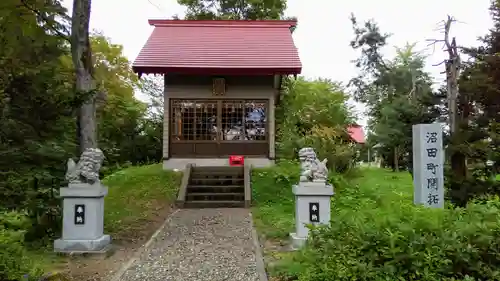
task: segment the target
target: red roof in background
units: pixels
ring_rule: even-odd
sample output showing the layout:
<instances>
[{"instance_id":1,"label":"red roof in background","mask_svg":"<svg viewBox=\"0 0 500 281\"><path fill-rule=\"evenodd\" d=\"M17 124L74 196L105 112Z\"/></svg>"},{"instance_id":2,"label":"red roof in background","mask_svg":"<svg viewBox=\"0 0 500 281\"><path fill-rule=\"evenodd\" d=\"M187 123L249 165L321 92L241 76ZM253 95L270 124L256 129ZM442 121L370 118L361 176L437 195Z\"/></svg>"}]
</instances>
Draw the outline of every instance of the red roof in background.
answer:
<instances>
[{"instance_id":1,"label":"red roof in background","mask_svg":"<svg viewBox=\"0 0 500 281\"><path fill-rule=\"evenodd\" d=\"M190 20L150 20L149 24L155 27L152 33L133 64L133 71L140 73L157 73L174 72L178 73L245 74L300 74L302 66L291 33L290 28L296 25L296 21L263 20L259 21L214 20L210 21Z\"/></svg>"},{"instance_id":2,"label":"red roof in background","mask_svg":"<svg viewBox=\"0 0 500 281\"><path fill-rule=\"evenodd\" d=\"M358 125L352 125L348 127L348 132L352 140L356 142L356 143L363 144L365 143L365 137L364 132L362 127Z\"/></svg>"}]
</instances>

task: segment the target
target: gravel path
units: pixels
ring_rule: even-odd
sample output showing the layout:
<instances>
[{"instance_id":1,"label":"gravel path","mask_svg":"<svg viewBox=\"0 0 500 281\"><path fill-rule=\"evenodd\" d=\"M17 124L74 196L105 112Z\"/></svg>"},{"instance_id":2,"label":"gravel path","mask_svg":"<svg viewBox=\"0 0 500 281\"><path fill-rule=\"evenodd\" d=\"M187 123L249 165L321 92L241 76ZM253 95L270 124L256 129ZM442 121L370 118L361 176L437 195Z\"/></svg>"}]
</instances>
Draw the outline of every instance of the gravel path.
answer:
<instances>
[{"instance_id":1,"label":"gravel path","mask_svg":"<svg viewBox=\"0 0 500 281\"><path fill-rule=\"evenodd\" d=\"M256 254L252 232L251 216L249 209L226 208L227 209L182 209L171 216L164 229L158 234L153 242L147 247L139 258L125 271L120 280L125 281L137 281L141 280L156 281L222 281L226 280L237 281L265 281L259 279Z\"/></svg>"}]
</instances>

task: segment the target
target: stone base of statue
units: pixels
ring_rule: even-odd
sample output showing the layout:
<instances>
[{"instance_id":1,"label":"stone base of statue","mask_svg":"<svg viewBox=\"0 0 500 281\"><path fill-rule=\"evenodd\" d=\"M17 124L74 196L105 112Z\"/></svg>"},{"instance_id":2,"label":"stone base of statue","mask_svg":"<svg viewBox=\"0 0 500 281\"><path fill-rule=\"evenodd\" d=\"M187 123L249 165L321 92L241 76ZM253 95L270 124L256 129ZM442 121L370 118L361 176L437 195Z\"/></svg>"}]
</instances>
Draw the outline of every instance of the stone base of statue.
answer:
<instances>
[{"instance_id":1,"label":"stone base of statue","mask_svg":"<svg viewBox=\"0 0 500 281\"><path fill-rule=\"evenodd\" d=\"M308 224L316 225L320 224L327 225L330 223L331 215L331 198L334 194L334 187L323 181L314 181L312 182L301 182L297 185L293 186L293 192L295 196L295 232L290 234L292 242L292 249L298 249L305 245L309 233Z\"/></svg>"},{"instance_id":2,"label":"stone base of statue","mask_svg":"<svg viewBox=\"0 0 500 281\"><path fill-rule=\"evenodd\" d=\"M63 199L63 223L62 238L54 241L54 248L55 252L68 253L105 253L110 247L111 239L109 235L104 235L103 231L104 221L104 199L108 191L106 187L98 183L92 185L83 183L81 184L70 184L68 188L60 188L60 195Z\"/></svg>"}]
</instances>

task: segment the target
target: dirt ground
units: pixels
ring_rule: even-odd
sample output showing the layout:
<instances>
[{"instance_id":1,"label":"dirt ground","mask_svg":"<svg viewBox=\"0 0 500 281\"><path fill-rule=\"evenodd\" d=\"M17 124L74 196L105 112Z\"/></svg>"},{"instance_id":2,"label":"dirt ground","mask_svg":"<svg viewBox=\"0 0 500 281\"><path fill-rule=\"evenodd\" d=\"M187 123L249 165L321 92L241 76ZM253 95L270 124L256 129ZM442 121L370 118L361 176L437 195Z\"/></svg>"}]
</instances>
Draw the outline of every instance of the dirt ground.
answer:
<instances>
[{"instance_id":1,"label":"dirt ground","mask_svg":"<svg viewBox=\"0 0 500 281\"><path fill-rule=\"evenodd\" d=\"M288 240L276 239L267 239L263 236L260 236L259 239L263 252L264 260L269 281L283 281L283 279L279 277L274 277L269 275L269 269L279 262L284 256L288 255L292 252L290 243Z\"/></svg>"},{"instance_id":2,"label":"dirt ground","mask_svg":"<svg viewBox=\"0 0 500 281\"><path fill-rule=\"evenodd\" d=\"M168 216L174 209L173 205L166 206L159 203L155 213L151 216L140 223L140 227L133 231L116 235L112 235L112 250L105 255L87 256L73 256L67 257L64 271L68 280L75 281L109 281L137 252L149 239L152 235L164 222Z\"/></svg>"}]
</instances>

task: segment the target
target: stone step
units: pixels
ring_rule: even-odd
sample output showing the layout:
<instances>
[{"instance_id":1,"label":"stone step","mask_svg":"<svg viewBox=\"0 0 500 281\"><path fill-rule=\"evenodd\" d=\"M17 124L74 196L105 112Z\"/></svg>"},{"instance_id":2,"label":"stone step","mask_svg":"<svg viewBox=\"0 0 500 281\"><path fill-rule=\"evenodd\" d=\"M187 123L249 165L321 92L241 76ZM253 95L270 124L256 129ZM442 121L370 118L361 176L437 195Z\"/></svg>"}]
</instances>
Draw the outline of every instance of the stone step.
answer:
<instances>
[{"instance_id":1,"label":"stone step","mask_svg":"<svg viewBox=\"0 0 500 281\"><path fill-rule=\"evenodd\" d=\"M186 196L186 200L189 201L196 201L213 200L217 201L234 200L244 200L244 193L242 192L212 192L192 193L188 192Z\"/></svg>"},{"instance_id":2,"label":"stone step","mask_svg":"<svg viewBox=\"0 0 500 281\"><path fill-rule=\"evenodd\" d=\"M235 185L239 185L243 186L244 182L244 179L225 179L215 178L217 179L209 178L191 178L189 181L189 185L191 186L198 185L196 186L205 185L213 185L222 186L220 185L226 186Z\"/></svg>"},{"instance_id":3,"label":"stone step","mask_svg":"<svg viewBox=\"0 0 500 281\"><path fill-rule=\"evenodd\" d=\"M223 185L216 185L212 184L206 185L193 185L191 184L187 186L188 189L193 187L200 188L208 189L213 188L227 187L230 188L244 188L244 185L242 184Z\"/></svg>"},{"instance_id":4,"label":"stone step","mask_svg":"<svg viewBox=\"0 0 500 281\"><path fill-rule=\"evenodd\" d=\"M190 179L193 180L214 180L212 181L219 180L242 180L245 178L242 176L236 176L218 175L191 175Z\"/></svg>"},{"instance_id":5,"label":"stone step","mask_svg":"<svg viewBox=\"0 0 500 281\"><path fill-rule=\"evenodd\" d=\"M209 192L244 192L244 188L243 185L191 185L187 186L187 193L192 192L200 193Z\"/></svg>"},{"instance_id":6,"label":"stone step","mask_svg":"<svg viewBox=\"0 0 500 281\"><path fill-rule=\"evenodd\" d=\"M191 174L191 175L204 176L208 175L213 176L236 176L243 177L243 172L237 171L195 171L197 172L192 171Z\"/></svg>"},{"instance_id":7,"label":"stone step","mask_svg":"<svg viewBox=\"0 0 500 281\"><path fill-rule=\"evenodd\" d=\"M185 201L184 206L184 208L244 208L245 204L243 200L241 201L227 200L229 201L209 200L207 201Z\"/></svg>"},{"instance_id":8,"label":"stone step","mask_svg":"<svg viewBox=\"0 0 500 281\"><path fill-rule=\"evenodd\" d=\"M244 167L219 167L191 167L190 176L186 184L184 191L184 200L179 200L181 206L185 208L216 208L239 207L245 207L245 192Z\"/></svg>"},{"instance_id":9,"label":"stone step","mask_svg":"<svg viewBox=\"0 0 500 281\"><path fill-rule=\"evenodd\" d=\"M191 177L193 178L216 177L234 177L243 178L244 172L243 168L237 167L198 167L196 168L192 168L191 173Z\"/></svg>"},{"instance_id":10,"label":"stone step","mask_svg":"<svg viewBox=\"0 0 500 281\"><path fill-rule=\"evenodd\" d=\"M243 174L244 168L242 167L214 166L208 166L198 167L194 166L191 171L195 173L198 172L224 172L228 173L237 172Z\"/></svg>"}]
</instances>

